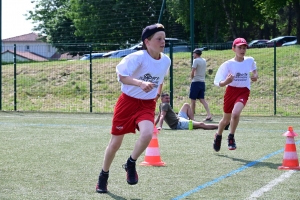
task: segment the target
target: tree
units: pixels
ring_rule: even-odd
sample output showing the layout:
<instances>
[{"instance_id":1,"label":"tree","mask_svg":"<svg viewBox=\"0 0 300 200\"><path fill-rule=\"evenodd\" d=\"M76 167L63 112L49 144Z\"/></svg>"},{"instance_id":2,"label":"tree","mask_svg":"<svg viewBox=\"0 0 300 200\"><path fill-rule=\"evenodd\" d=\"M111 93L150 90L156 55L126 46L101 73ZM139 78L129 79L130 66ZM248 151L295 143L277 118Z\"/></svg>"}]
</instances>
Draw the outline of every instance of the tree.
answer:
<instances>
[{"instance_id":1,"label":"tree","mask_svg":"<svg viewBox=\"0 0 300 200\"><path fill-rule=\"evenodd\" d=\"M297 44L300 44L300 0L292 0L294 9L295 9L296 17L297 24L296 28L297 32L296 31L297 40Z\"/></svg>"},{"instance_id":2,"label":"tree","mask_svg":"<svg viewBox=\"0 0 300 200\"><path fill-rule=\"evenodd\" d=\"M296 32L297 40L298 44L300 44L299 42L300 36L300 0L255 0L255 4L258 9L260 10L264 17L266 21L268 21L272 20L273 22L272 33L273 37L277 37L279 33L280 34L288 35L291 33L295 31ZM280 21L281 16L285 14L282 10L289 7L290 7L287 12L288 17L281 17L283 18L280 24L277 23L278 19ZM290 27L291 29L290 30L285 28L281 32L277 29L284 25L286 27ZM295 23L296 25L296 30L294 30L293 25L291 24ZM294 19L292 12L296 14Z\"/></svg>"},{"instance_id":3,"label":"tree","mask_svg":"<svg viewBox=\"0 0 300 200\"><path fill-rule=\"evenodd\" d=\"M33 29L46 36L45 40L51 43L61 51L77 52L81 43L98 44L100 49L121 48L127 47L141 40L141 31L147 25L157 23L162 5L162 0L50 0L36 0L36 7L33 11L29 11L28 18L34 21L38 25ZM207 43L224 42L239 37L244 37L248 40L262 38L268 39L283 34L297 34L299 44L300 30L300 0L255 0L251 1L239 0L194 0L195 5L194 10L195 22L194 27L195 43ZM175 37L179 36L183 39L189 39L190 35L190 0L167 0L161 24L165 24L167 37ZM74 43L70 48L62 43ZM107 43L118 45L116 46L106 46ZM82 51L88 49L86 44Z\"/></svg>"},{"instance_id":4,"label":"tree","mask_svg":"<svg viewBox=\"0 0 300 200\"><path fill-rule=\"evenodd\" d=\"M237 37L256 38L260 31L255 30L260 30L259 21L262 18L260 13L255 9L253 1L235 0L222 0L224 1L216 0L194 0L195 24L195 41L208 43L215 42L224 42L230 40L232 40ZM191 0L168 0L167 5L172 3L171 13L176 20L178 22L185 26L186 31L190 30L190 25L189 20L190 10L189 5Z\"/></svg>"},{"instance_id":5,"label":"tree","mask_svg":"<svg viewBox=\"0 0 300 200\"><path fill-rule=\"evenodd\" d=\"M115 43L123 44L130 43L136 43L140 41L142 29L147 25L157 23L161 6L161 1L155 0L150 1L148 0L97 0L99 1L91 0L71 0L71 11L68 16L73 20L76 28L75 34L84 38L86 42Z\"/></svg>"},{"instance_id":6,"label":"tree","mask_svg":"<svg viewBox=\"0 0 300 200\"><path fill-rule=\"evenodd\" d=\"M66 43L78 43L83 42L83 38L79 37L74 34L76 30L72 20L67 16L68 11L70 8L69 0L57 0L53 1L45 0L36 0L36 6L33 11L29 11L27 15L27 19L33 20L34 24L38 24L34 27L34 31L38 31L40 35L44 36L46 37L41 37L43 41L51 43L55 47L57 48L59 52L71 52L70 55L75 55L79 52L82 52L82 49L78 49L78 44L77 47L74 45L66 45ZM86 47L83 48L86 49Z\"/></svg>"}]
</instances>

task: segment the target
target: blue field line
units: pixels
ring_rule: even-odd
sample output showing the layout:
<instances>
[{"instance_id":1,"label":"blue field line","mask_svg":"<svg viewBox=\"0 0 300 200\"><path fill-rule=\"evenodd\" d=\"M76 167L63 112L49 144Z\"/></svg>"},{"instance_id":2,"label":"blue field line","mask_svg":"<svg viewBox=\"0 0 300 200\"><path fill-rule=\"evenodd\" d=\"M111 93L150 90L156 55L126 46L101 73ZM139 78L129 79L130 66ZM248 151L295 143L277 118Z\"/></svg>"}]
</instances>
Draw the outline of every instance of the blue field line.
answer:
<instances>
[{"instance_id":1,"label":"blue field line","mask_svg":"<svg viewBox=\"0 0 300 200\"><path fill-rule=\"evenodd\" d=\"M199 186L172 199L173 200L179 200L185 198L190 195L199 191L207 187L219 182L224 179L240 172L246 170L246 169L255 165L273 156L283 152L284 150L284 148L281 149L275 152L269 154L259 159L249 163L237 169L232 171L225 175L223 175L211 181L205 183ZM295 142L295 144L299 144L300 143L300 139L299 141Z\"/></svg>"}]
</instances>

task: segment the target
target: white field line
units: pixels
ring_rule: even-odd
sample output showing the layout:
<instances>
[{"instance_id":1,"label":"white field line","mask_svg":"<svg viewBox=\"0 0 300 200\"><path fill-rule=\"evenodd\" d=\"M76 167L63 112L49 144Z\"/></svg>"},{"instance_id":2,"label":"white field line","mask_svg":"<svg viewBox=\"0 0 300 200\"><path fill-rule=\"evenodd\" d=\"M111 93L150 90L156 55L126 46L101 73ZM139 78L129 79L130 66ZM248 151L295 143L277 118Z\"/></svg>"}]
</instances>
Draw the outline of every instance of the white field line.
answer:
<instances>
[{"instance_id":1,"label":"white field line","mask_svg":"<svg viewBox=\"0 0 300 200\"><path fill-rule=\"evenodd\" d=\"M73 115L72 117L66 116L54 116L56 115L60 115L60 112L59 114L53 113L48 114L46 113L42 113L41 116L31 116L31 114L23 113L14 113L10 115L1 115L0 113L0 119L3 118L23 118L25 117L31 119L45 119L49 118L54 119L90 119L92 120L97 119L95 120L102 119L107 119L111 118L112 114L111 115L110 117L103 117L101 113L83 113L82 116L80 112L79 115L80 115L79 117L73 116L77 114L75 113L65 113L65 115ZM269 121L265 120L264 121L263 123L273 124L276 123L276 124L280 122L282 124L290 124L293 122L289 121L277 121L273 119ZM252 123L256 120L244 120L246 121L241 120L240 123ZM83 118L84 115L99 115L99 117L89 117ZM296 118L295 117L295 121L300 119ZM110 115L105 113L104 115Z\"/></svg>"},{"instance_id":2,"label":"white field line","mask_svg":"<svg viewBox=\"0 0 300 200\"><path fill-rule=\"evenodd\" d=\"M262 196L264 193L269 191L275 186L281 182L282 182L286 179L290 177L292 174L296 172L296 170L291 170L287 172L286 172L279 177L273 180L266 185L259 189L253 192L249 198L246 199L249 200L253 200Z\"/></svg>"},{"instance_id":3,"label":"white field line","mask_svg":"<svg viewBox=\"0 0 300 200\"><path fill-rule=\"evenodd\" d=\"M108 119L112 118L110 117L94 117L96 118L90 117L81 117L83 116L76 117L72 117L66 116L67 117L58 116L60 117L55 116L57 117L53 117L50 115L56 115L54 114L49 114L49 116L30 116L26 115L22 116L1 116L0 114L0 119L3 118L22 118L26 117L26 119L74 119L91 120Z\"/></svg>"}]
</instances>

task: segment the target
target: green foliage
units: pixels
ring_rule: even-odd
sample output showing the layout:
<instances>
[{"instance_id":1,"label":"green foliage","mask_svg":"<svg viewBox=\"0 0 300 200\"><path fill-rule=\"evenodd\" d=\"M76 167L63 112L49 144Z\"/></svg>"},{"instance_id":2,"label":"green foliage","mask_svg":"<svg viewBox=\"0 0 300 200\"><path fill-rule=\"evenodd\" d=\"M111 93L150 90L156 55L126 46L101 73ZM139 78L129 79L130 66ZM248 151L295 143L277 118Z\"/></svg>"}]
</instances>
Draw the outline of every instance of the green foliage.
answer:
<instances>
[{"instance_id":1,"label":"green foliage","mask_svg":"<svg viewBox=\"0 0 300 200\"><path fill-rule=\"evenodd\" d=\"M35 31L39 31L42 36L41 40L51 43L55 47L57 48L58 52L69 52L70 55L74 55L81 54L88 49L87 47L78 45L70 46L65 46L64 43L79 43L84 41L84 39L75 35L75 28L72 20L68 17L68 13L70 8L70 4L68 0L60 0L52 1L44 0L36 1L36 6L33 11L29 11L27 15L27 19L31 20L37 24L34 29Z\"/></svg>"},{"instance_id":2,"label":"green foliage","mask_svg":"<svg viewBox=\"0 0 300 200\"><path fill-rule=\"evenodd\" d=\"M72 55L82 54L90 51L89 46L80 44L83 43L103 44L94 48L95 51L112 50L119 48L125 48L140 41L141 33L142 29L147 25L157 23L160 15L162 1L154 0L149 1L145 0L138 1L134 0L58 0L54 1L42 0L36 0L36 7L33 11L29 11L27 17L37 24L34 30L39 31L44 37L42 39L51 43L61 52L67 52ZM239 0L195 0L194 3L194 35L196 43L209 43L224 42L232 40L237 37L243 37L248 40L264 38L268 39L280 35L300 35L299 31L300 23L299 17L300 13L299 0L255 0L251 1ZM168 37L178 37L182 39L190 40L190 1L186 0L166 0L166 7L163 11L162 22L165 26ZM72 43L72 46L66 46L65 43ZM107 43L114 44L110 46L106 46Z\"/></svg>"},{"instance_id":3,"label":"green foliage","mask_svg":"<svg viewBox=\"0 0 300 200\"><path fill-rule=\"evenodd\" d=\"M117 0L119 1L106 0L102 1L88 0L83 2L80 0L71 0L71 10L69 14L73 21L77 29L75 33L76 35L84 37L86 42L113 43L117 43L122 44L129 41L131 43L136 43L140 41L141 30L148 24L156 23L159 15L160 1L154 1Z\"/></svg>"}]
</instances>

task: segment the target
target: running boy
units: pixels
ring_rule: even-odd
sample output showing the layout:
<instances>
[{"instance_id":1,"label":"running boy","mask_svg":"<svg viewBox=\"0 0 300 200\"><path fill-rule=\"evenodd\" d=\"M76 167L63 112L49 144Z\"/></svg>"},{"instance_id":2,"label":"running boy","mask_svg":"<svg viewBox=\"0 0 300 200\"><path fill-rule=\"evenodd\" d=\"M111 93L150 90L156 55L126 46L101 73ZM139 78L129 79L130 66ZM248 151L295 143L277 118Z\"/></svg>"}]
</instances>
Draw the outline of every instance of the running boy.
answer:
<instances>
[{"instance_id":1,"label":"running boy","mask_svg":"<svg viewBox=\"0 0 300 200\"><path fill-rule=\"evenodd\" d=\"M151 141L154 127L154 123L156 102L160 95L164 78L168 71L171 63L170 58L163 53L165 45L165 30L163 25L159 24L155 24L146 27L142 32L143 50L135 52L123 58L116 68L118 80L121 84L121 89L122 93L119 98L116 104L112 121L111 138L105 152L103 165L100 173L98 182L95 189L99 193L107 193L107 182L109 175L109 169L116 154L122 143L125 134L130 133L135 133L135 129L139 129L140 135L134 146L133 150L127 161L123 166L127 174L127 183L133 185L138 183L138 175L136 171L136 161L146 148Z\"/></svg>"},{"instance_id":2,"label":"running boy","mask_svg":"<svg viewBox=\"0 0 300 200\"><path fill-rule=\"evenodd\" d=\"M230 133L228 136L228 146L229 150L236 150L236 145L234 135L239 122L241 112L246 104L250 93L250 79L255 82L258 78L258 74L256 68L256 63L252 57L245 57L246 52L248 45L244 38L236 38L233 43L232 49L235 53L235 57L223 63L219 68L216 74L214 81L214 85L221 87L227 86L226 91L224 97L223 114L223 118L220 120L218 130L215 136L213 146L214 150L218 152L221 146L222 134L224 127L230 123Z\"/></svg>"}]
</instances>

